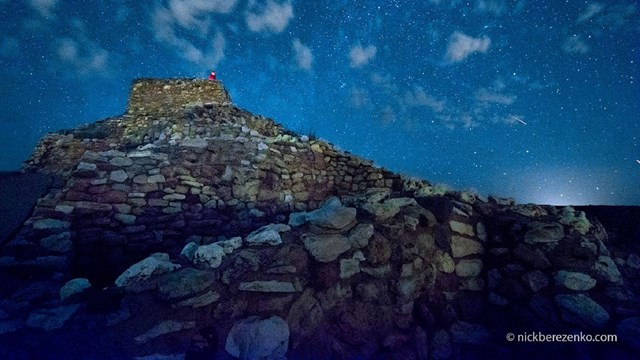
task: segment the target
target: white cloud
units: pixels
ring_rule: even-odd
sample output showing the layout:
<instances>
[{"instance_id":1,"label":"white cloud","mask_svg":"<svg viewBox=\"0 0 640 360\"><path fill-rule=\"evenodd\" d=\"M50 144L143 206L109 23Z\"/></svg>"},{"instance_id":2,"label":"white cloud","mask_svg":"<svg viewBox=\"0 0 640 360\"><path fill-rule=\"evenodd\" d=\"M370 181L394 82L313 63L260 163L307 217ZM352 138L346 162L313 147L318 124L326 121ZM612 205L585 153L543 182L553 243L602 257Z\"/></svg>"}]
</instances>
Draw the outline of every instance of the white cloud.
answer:
<instances>
[{"instance_id":1,"label":"white cloud","mask_svg":"<svg viewBox=\"0 0 640 360\"><path fill-rule=\"evenodd\" d=\"M170 0L168 6L175 21L181 26L187 28L193 26L202 26L202 22L209 22L202 18L211 13L217 13L226 14L232 11L236 4L236 0Z\"/></svg>"},{"instance_id":2,"label":"white cloud","mask_svg":"<svg viewBox=\"0 0 640 360\"><path fill-rule=\"evenodd\" d=\"M594 21L603 28L611 30L616 30L625 27L627 24L635 22L638 17L637 13L639 8L637 3L632 3L628 4L614 4L609 6L606 10L598 14Z\"/></svg>"},{"instance_id":3,"label":"white cloud","mask_svg":"<svg viewBox=\"0 0 640 360\"><path fill-rule=\"evenodd\" d=\"M189 61L200 66L216 66L224 57L224 52L226 44L224 36L221 31L217 31L211 43L211 50L205 53L189 40L183 37L177 35L175 27L175 19L171 11L162 7L157 7L152 15L152 28L156 41L171 48L175 49L180 56Z\"/></svg>"},{"instance_id":4,"label":"white cloud","mask_svg":"<svg viewBox=\"0 0 640 360\"><path fill-rule=\"evenodd\" d=\"M416 107L426 107L430 108L433 112L442 112L444 109L444 101L439 100L434 97L426 92L421 86L415 86L413 91L408 91L403 98L404 103L409 106Z\"/></svg>"},{"instance_id":5,"label":"white cloud","mask_svg":"<svg viewBox=\"0 0 640 360\"><path fill-rule=\"evenodd\" d=\"M85 76L107 76L109 71L109 55L108 51L85 39L76 40L71 38L60 38L55 43L56 54L63 64L65 68L72 68L78 75Z\"/></svg>"},{"instance_id":6,"label":"white cloud","mask_svg":"<svg viewBox=\"0 0 640 360\"><path fill-rule=\"evenodd\" d=\"M496 16L499 16L503 14L507 11L507 4L502 0L476 0L476 8L479 12L484 13L490 13Z\"/></svg>"},{"instance_id":7,"label":"white cloud","mask_svg":"<svg viewBox=\"0 0 640 360\"><path fill-rule=\"evenodd\" d=\"M483 53L487 52L491 43L490 39L486 37L480 38L474 38L463 33L459 32L454 32L451 37L449 43L446 54L446 59L451 62L460 62L472 54L478 52Z\"/></svg>"},{"instance_id":8,"label":"white cloud","mask_svg":"<svg viewBox=\"0 0 640 360\"><path fill-rule=\"evenodd\" d=\"M487 88L481 88L474 94L475 100L476 100L482 103L491 104L510 105L515 102L517 96L508 95L486 89Z\"/></svg>"},{"instance_id":9,"label":"white cloud","mask_svg":"<svg viewBox=\"0 0 640 360\"><path fill-rule=\"evenodd\" d=\"M566 38L562 46L563 50L568 53L575 54L585 54L590 51L590 47L581 35L573 35Z\"/></svg>"},{"instance_id":10,"label":"white cloud","mask_svg":"<svg viewBox=\"0 0 640 360\"><path fill-rule=\"evenodd\" d=\"M0 56L11 58L17 56L19 52L19 43L17 39L12 37L7 36L2 38L0 41Z\"/></svg>"},{"instance_id":11,"label":"white cloud","mask_svg":"<svg viewBox=\"0 0 640 360\"><path fill-rule=\"evenodd\" d=\"M293 8L290 0L281 4L271 0L268 0L265 6L258 7L253 4L249 6L253 9L246 14L246 23L249 29L254 32L266 32L281 33L288 25L288 24L293 17Z\"/></svg>"},{"instance_id":12,"label":"white cloud","mask_svg":"<svg viewBox=\"0 0 640 360\"><path fill-rule=\"evenodd\" d=\"M307 71L311 70L313 61L313 55L311 51L308 46L305 45L297 38L293 40L293 46L295 53L296 60L298 67L302 69Z\"/></svg>"},{"instance_id":13,"label":"white cloud","mask_svg":"<svg viewBox=\"0 0 640 360\"><path fill-rule=\"evenodd\" d=\"M48 18L54 16L53 12L57 6L58 0L29 0L29 4L32 8L34 10L39 13L43 17Z\"/></svg>"},{"instance_id":14,"label":"white cloud","mask_svg":"<svg viewBox=\"0 0 640 360\"><path fill-rule=\"evenodd\" d=\"M211 67L216 67L225 56L226 41L222 32L221 31L217 31L215 36L212 42L212 50L206 59Z\"/></svg>"},{"instance_id":15,"label":"white cloud","mask_svg":"<svg viewBox=\"0 0 640 360\"><path fill-rule=\"evenodd\" d=\"M357 109L368 108L371 104L371 100L368 91L362 88L357 88L353 87L351 91L350 98L350 103L353 108Z\"/></svg>"},{"instance_id":16,"label":"white cloud","mask_svg":"<svg viewBox=\"0 0 640 360\"><path fill-rule=\"evenodd\" d=\"M362 67L371 61L375 57L377 50L376 46L370 45L366 47L362 47L361 45L357 45L351 48L349 56L351 61L351 67L356 68Z\"/></svg>"},{"instance_id":17,"label":"white cloud","mask_svg":"<svg viewBox=\"0 0 640 360\"><path fill-rule=\"evenodd\" d=\"M589 4L585 10L578 16L577 23L580 23L586 21L590 19L602 11L605 7L605 5L595 2Z\"/></svg>"},{"instance_id":18,"label":"white cloud","mask_svg":"<svg viewBox=\"0 0 640 360\"><path fill-rule=\"evenodd\" d=\"M396 122L398 118L395 110L389 105L387 105L380 111L379 115L378 115L383 125L386 125L391 124Z\"/></svg>"}]
</instances>

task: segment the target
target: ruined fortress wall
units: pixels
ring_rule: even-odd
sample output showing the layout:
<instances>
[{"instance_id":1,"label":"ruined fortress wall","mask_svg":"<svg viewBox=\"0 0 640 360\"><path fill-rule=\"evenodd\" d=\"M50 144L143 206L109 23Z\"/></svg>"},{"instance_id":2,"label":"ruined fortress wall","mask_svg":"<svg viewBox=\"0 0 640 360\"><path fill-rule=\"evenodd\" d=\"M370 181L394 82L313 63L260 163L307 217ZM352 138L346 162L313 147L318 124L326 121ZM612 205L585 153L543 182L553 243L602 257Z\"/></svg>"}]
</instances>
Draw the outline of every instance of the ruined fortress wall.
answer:
<instances>
[{"instance_id":1,"label":"ruined fortress wall","mask_svg":"<svg viewBox=\"0 0 640 360\"><path fill-rule=\"evenodd\" d=\"M204 79L193 79L179 78L177 79L138 79L133 82L126 111L126 115L152 115L161 116L181 111L187 105L201 103L213 103L222 104L231 102L231 98L223 86L220 81L211 81Z\"/></svg>"},{"instance_id":2,"label":"ruined fortress wall","mask_svg":"<svg viewBox=\"0 0 640 360\"><path fill-rule=\"evenodd\" d=\"M177 251L191 235L211 237L243 235L268 222L284 221L290 212L316 209L330 195L346 196L372 188L385 188L393 191L403 187L400 176L374 166L371 162L338 150L324 141L305 138L286 130L271 120L218 101L230 100L219 83L200 80L139 80L133 85L127 115L92 124L92 129L83 128L60 134L51 134L41 142L28 167L55 173L64 177L65 186L38 202L30 222L24 225L18 237L37 244L43 236L63 236L72 247L64 247L62 254L75 249L75 259L86 260L87 266L94 266L97 258L104 259L104 266L114 266L120 270L151 251Z\"/></svg>"}]
</instances>

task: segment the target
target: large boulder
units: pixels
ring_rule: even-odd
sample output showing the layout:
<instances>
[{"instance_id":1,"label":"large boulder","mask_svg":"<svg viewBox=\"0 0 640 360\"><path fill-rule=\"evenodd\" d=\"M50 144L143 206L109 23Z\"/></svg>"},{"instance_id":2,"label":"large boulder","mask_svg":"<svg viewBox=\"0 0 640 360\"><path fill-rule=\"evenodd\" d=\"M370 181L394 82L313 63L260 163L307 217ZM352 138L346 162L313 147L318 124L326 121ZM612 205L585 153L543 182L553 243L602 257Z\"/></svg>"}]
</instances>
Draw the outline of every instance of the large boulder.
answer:
<instances>
[{"instance_id":1,"label":"large boulder","mask_svg":"<svg viewBox=\"0 0 640 360\"><path fill-rule=\"evenodd\" d=\"M241 359L284 359L288 348L290 331L287 322L283 319L277 316L273 316L267 319L262 319L256 315L237 322L231 329L226 340L225 349L231 356Z\"/></svg>"},{"instance_id":2,"label":"large boulder","mask_svg":"<svg viewBox=\"0 0 640 360\"><path fill-rule=\"evenodd\" d=\"M144 286L144 282L153 276L165 274L180 268L180 265L171 262L168 254L164 253L155 253L130 267L115 280L115 285L118 287L127 287L135 285L137 287L148 288Z\"/></svg>"},{"instance_id":3,"label":"large boulder","mask_svg":"<svg viewBox=\"0 0 640 360\"><path fill-rule=\"evenodd\" d=\"M85 278L76 278L67 282L60 290L60 299L64 301L69 298L73 298L75 296L84 292L90 288L91 284L89 280Z\"/></svg>"},{"instance_id":4,"label":"large boulder","mask_svg":"<svg viewBox=\"0 0 640 360\"><path fill-rule=\"evenodd\" d=\"M554 277L556 285L562 286L568 289L576 291L586 291L591 289L596 286L596 280L586 274L578 272L572 272L561 270Z\"/></svg>"},{"instance_id":5,"label":"large boulder","mask_svg":"<svg viewBox=\"0 0 640 360\"><path fill-rule=\"evenodd\" d=\"M377 221L385 221L394 217L400 212L402 207L408 206L417 205L416 199L410 198L391 198L393 199L388 199L382 202L377 202L371 201L365 204L363 207L366 211L370 213L375 217Z\"/></svg>"},{"instance_id":6,"label":"large boulder","mask_svg":"<svg viewBox=\"0 0 640 360\"><path fill-rule=\"evenodd\" d=\"M75 305L62 306L51 309L39 309L30 314L26 323L27 327L41 329L47 331L49 331L61 328L79 309L81 305L79 304L73 304Z\"/></svg>"},{"instance_id":7,"label":"large boulder","mask_svg":"<svg viewBox=\"0 0 640 360\"><path fill-rule=\"evenodd\" d=\"M328 198L321 208L317 209L306 214L306 220L313 225L326 229L339 230L344 228L349 225L355 220L356 214L356 210L357 209L343 206L339 199L335 197Z\"/></svg>"},{"instance_id":8,"label":"large boulder","mask_svg":"<svg viewBox=\"0 0 640 360\"><path fill-rule=\"evenodd\" d=\"M224 249L216 243L207 245L199 246L196 250L194 254L194 264L205 264L209 266L214 269L220 266L225 255Z\"/></svg>"},{"instance_id":9,"label":"large boulder","mask_svg":"<svg viewBox=\"0 0 640 360\"><path fill-rule=\"evenodd\" d=\"M564 237L564 229L562 225L557 223L547 223L535 221L528 225L529 229L525 236L525 242L530 244L545 243L555 243Z\"/></svg>"},{"instance_id":10,"label":"large boulder","mask_svg":"<svg viewBox=\"0 0 640 360\"><path fill-rule=\"evenodd\" d=\"M583 294L563 294L555 296L555 300L560 309L564 320L589 329L600 329L607 323L610 318L609 314L604 308L587 296Z\"/></svg>"},{"instance_id":11,"label":"large boulder","mask_svg":"<svg viewBox=\"0 0 640 360\"><path fill-rule=\"evenodd\" d=\"M352 244L346 236L338 234L317 235L313 234L308 234L304 239L304 245L305 247L316 261L321 262L330 262L336 260L338 256L346 252L351 249Z\"/></svg>"},{"instance_id":12,"label":"large boulder","mask_svg":"<svg viewBox=\"0 0 640 360\"><path fill-rule=\"evenodd\" d=\"M280 233L288 231L292 228L288 225L282 224L271 224L262 227L254 231L248 235L245 241L248 245L270 245L274 246L279 245L283 242L282 241Z\"/></svg>"}]
</instances>

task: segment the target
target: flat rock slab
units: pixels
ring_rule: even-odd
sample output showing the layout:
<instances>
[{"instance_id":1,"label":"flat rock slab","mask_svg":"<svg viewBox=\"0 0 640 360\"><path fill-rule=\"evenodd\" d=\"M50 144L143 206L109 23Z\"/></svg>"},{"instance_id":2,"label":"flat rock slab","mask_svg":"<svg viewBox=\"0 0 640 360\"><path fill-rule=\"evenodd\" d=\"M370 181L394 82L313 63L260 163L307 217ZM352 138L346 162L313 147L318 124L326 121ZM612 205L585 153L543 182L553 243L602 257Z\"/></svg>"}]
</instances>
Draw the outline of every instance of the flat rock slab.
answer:
<instances>
[{"instance_id":1,"label":"flat rock slab","mask_svg":"<svg viewBox=\"0 0 640 360\"><path fill-rule=\"evenodd\" d=\"M51 309L40 309L33 312L29 317L26 324L30 328L36 328L48 331L54 330L63 327L66 322L77 312L81 305L77 304L75 305L63 306Z\"/></svg>"},{"instance_id":2,"label":"flat rock slab","mask_svg":"<svg viewBox=\"0 0 640 360\"><path fill-rule=\"evenodd\" d=\"M310 252L314 259L319 262L330 262L336 260L338 256L346 252L351 249L351 243L347 237L339 234L317 235L308 234L304 241L305 249Z\"/></svg>"},{"instance_id":3,"label":"flat rock slab","mask_svg":"<svg viewBox=\"0 0 640 360\"><path fill-rule=\"evenodd\" d=\"M265 292L269 293L273 292L286 293L290 293L299 291L294 285L293 283L273 280L268 281L261 281L243 282L239 284L239 290L243 291L258 292Z\"/></svg>"},{"instance_id":4,"label":"flat rock slab","mask_svg":"<svg viewBox=\"0 0 640 360\"><path fill-rule=\"evenodd\" d=\"M192 297L204 291L213 285L215 281L214 274L211 272L188 267L169 274L165 276L158 281L158 290L160 295L163 299L171 301Z\"/></svg>"},{"instance_id":5,"label":"flat rock slab","mask_svg":"<svg viewBox=\"0 0 640 360\"><path fill-rule=\"evenodd\" d=\"M185 330L191 329L195 327L195 322L191 321L181 322L173 320L166 320L156 325L145 333L135 338L136 343L141 344L148 342L158 337L169 334L179 332Z\"/></svg>"}]
</instances>

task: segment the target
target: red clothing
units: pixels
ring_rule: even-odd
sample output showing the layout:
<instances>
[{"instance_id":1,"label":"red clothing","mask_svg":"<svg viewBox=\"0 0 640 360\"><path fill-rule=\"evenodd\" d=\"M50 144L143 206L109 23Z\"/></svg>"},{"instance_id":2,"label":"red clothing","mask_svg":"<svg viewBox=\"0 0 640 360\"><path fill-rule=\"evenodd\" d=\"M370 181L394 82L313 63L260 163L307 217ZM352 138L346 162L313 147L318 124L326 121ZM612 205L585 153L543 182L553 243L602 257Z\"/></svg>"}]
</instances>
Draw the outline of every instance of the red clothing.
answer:
<instances>
[{"instance_id":1,"label":"red clothing","mask_svg":"<svg viewBox=\"0 0 640 360\"><path fill-rule=\"evenodd\" d=\"M212 71L208 78L209 80L214 81L216 80L216 75L215 71Z\"/></svg>"}]
</instances>

